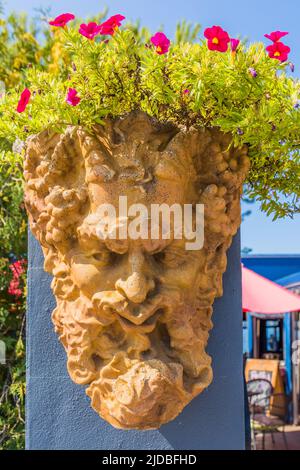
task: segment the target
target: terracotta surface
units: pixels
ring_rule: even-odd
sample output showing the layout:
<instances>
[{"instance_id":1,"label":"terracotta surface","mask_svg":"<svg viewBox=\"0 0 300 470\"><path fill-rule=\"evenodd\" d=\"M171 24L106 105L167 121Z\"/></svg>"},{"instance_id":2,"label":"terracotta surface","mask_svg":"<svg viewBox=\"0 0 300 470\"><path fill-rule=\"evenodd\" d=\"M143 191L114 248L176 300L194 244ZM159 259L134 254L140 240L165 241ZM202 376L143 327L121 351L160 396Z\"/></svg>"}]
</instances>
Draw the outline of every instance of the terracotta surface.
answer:
<instances>
[{"instance_id":1,"label":"terracotta surface","mask_svg":"<svg viewBox=\"0 0 300 470\"><path fill-rule=\"evenodd\" d=\"M70 127L61 135L44 132L28 140L25 167L25 200L32 231L41 244L45 257L45 270L53 274L52 288L57 300L57 307L53 313L53 324L66 350L69 374L76 383L85 385L93 407L103 418L116 427L127 429L154 429L175 418L193 397L202 392L212 381L211 359L205 351L212 323L211 318L214 299L222 294L222 275L226 268L226 252L240 224L240 199L242 184L249 168L247 148L229 150L230 138L216 130L188 130L157 122L142 113L132 113L124 118L107 122L105 127L97 127L93 136L79 127ZM185 240L164 240L100 239L97 230L100 222L99 205L109 202L117 207L119 195L127 195L128 204L141 203L150 208L151 204L192 204L201 203L205 205L205 227L204 248L198 251L186 251Z\"/></svg>"}]
</instances>

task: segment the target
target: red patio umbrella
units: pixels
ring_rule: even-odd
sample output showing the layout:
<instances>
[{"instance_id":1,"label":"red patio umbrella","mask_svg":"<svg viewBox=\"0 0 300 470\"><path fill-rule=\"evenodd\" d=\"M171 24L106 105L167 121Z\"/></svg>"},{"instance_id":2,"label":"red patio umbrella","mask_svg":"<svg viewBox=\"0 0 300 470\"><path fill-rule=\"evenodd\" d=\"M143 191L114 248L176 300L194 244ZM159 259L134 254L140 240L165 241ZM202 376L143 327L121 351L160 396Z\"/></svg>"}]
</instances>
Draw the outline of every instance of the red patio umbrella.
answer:
<instances>
[{"instance_id":1,"label":"red patio umbrella","mask_svg":"<svg viewBox=\"0 0 300 470\"><path fill-rule=\"evenodd\" d=\"M242 304L244 312L251 312L265 314L273 314L300 311L300 296L291 292L266 278L243 266L242 267Z\"/></svg>"}]
</instances>

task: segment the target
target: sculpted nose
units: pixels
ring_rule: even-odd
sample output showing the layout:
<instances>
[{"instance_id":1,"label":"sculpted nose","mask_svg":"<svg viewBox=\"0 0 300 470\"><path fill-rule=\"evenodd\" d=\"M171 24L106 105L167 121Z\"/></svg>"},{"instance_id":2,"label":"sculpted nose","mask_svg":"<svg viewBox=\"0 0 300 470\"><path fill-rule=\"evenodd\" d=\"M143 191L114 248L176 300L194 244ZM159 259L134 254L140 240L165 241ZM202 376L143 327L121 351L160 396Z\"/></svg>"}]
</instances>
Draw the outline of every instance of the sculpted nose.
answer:
<instances>
[{"instance_id":1,"label":"sculpted nose","mask_svg":"<svg viewBox=\"0 0 300 470\"><path fill-rule=\"evenodd\" d=\"M147 298L148 292L154 288L154 280L147 280L143 274L138 272L134 272L125 280L127 281L119 280L117 281L116 286L117 290L118 290L127 297L127 299L135 303L141 303Z\"/></svg>"},{"instance_id":2,"label":"sculpted nose","mask_svg":"<svg viewBox=\"0 0 300 470\"><path fill-rule=\"evenodd\" d=\"M142 303L146 298L149 292L154 289L155 285L153 279L149 279L144 272L144 257L140 254L134 253L129 256L130 273L126 280L120 278L116 283L116 288L121 294L125 295L127 299L135 303Z\"/></svg>"}]
</instances>

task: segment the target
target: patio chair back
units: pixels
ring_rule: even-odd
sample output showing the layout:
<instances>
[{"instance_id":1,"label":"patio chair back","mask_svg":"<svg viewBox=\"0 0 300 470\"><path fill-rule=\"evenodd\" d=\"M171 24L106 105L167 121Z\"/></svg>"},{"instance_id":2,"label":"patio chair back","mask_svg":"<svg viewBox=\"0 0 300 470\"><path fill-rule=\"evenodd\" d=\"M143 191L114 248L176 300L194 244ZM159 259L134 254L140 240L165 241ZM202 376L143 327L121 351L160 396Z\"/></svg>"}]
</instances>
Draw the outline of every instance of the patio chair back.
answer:
<instances>
[{"instance_id":1,"label":"patio chair back","mask_svg":"<svg viewBox=\"0 0 300 470\"><path fill-rule=\"evenodd\" d=\"M257 411L256 407L257 408L269 409L270 404L270 399L273 393L273 387L270 381L269 382L267 379L259 378L256 379L252 379L247 382L247 391L250 409Z\"/></svg>"}]
</instances>

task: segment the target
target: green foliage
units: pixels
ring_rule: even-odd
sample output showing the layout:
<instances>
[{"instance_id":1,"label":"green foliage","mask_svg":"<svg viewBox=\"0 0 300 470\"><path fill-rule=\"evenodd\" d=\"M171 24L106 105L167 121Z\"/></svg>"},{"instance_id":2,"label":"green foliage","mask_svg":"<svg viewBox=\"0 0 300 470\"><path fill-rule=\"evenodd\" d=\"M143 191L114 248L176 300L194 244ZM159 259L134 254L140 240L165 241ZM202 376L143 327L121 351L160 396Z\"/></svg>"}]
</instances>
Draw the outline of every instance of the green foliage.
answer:
<instances>
[{"instance_id":1,"label":"green foliage","mask_svg":"<svg viewBox=\"0 0 300 470\"><path fill-rule=\"evenodd\" d=\"M22 173L22 158L20 154L16 154L10 152L0 152L0 238L1 242L0 249L0 256L4 257L10 254L19 257L25 255L26 250L27 227L25 210L23 202Z\"/></svg>"},{"instance_id":2,"label":"green foliage","mask_svg":"<svg viewBox=\"0 0 300 470\"><path fill-rule=\"evenodd\" d=\"M14 279L13 272L11 268L13 260L22 259L26 256L27 248L27 222L23 202L22 179L22 160L21 155L10 151L2 151L0 155L0 288L0 341L4 341L6 348L6 364L0 364L0 449L24 449L24 421L25 367L25 353L24 348L26 296L25 287L26 283L25 272L20 275L18 280ZM20 292L15 291L16 287Z\"/></svg>"},{"instance_id":3,"label":"green foliage","mask_svg":"<svg viewBox=\"0 0 300 470\"><path fill-rule=\"evenodd\" d=\"M0 139L13 143L16 138L24 140L31 134L49 128L60 131L70 124L82 125L91 130L96 123L102 123L105 116L114 117L138 108L163 121L167 120L183 126L216 126L232 135L234 145L248 144L251 163L251 169L246 186L246 195L261 201L263 210L278 217L290 215L299 210L299 185L300 111L294 107L300 98L300 83L285 74L286 65L268 57L263 44L241 45L235 55L230 51L225 53L213 52L208 49L206 42L198 38L197 42L198 29L185 23L177 29L176 39L167 55L159 55L151 45L147 47L133 26L118 32L106 42L102 40L91 41L81 36L76 28L60 30L60 44L64 43L64 57L71 64L67 72L55 75L36 67L26 70L25 83L34 95L25 113L18 115L15 110L22 87L7 93L0 106ZM76 108L67 104L65 98L69 87L76 88L81 98L80 104ZM251 76L249 68L255 68L258 77ZM144 30L143 39L148 36ZM190 93L183 93L186 88Z\"/></svg>"},{"instance_id":4,"label":"green foliage","mask_svg":"<svg viewBox=\"0 0 300 470\"><path fill-rule=\"evenodd\" d=\"M25 389L25 350L24 346L25 326L26 279L24 270L18 275L14 275L13 266L9 259L2 257L0 261L1 276L0 277L0 340L5 342L6 350L6 364L0 364L0 449L20 449L24 448L24 423ZM14 278L20 291L20 295L16 292L13 284Z\"/></svg>"},{"instance_id":5,"label":"green foliage","mask_svg":"<svg viewBox=\"0 0 300 470\"><path fill-rule=\"evenodd\" d=\"M23 258L27 250L26 245L26 226L27 226L23 204L22 183L22 162L11 152L1 152L0 157L0 268L1 273L0 280L0 340L5 342L6 348L6 364L0 365L0 449L20 449L24 447L24 409L25 375L24 331L25 313L25 273L23 273L18 283L22 295L18 296L8 292L13 280L13 274L10 268L12 258L17 259Z\"/></svg>"}]
</instances>

